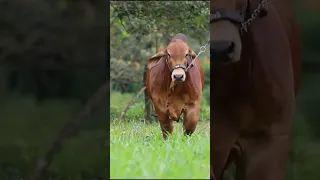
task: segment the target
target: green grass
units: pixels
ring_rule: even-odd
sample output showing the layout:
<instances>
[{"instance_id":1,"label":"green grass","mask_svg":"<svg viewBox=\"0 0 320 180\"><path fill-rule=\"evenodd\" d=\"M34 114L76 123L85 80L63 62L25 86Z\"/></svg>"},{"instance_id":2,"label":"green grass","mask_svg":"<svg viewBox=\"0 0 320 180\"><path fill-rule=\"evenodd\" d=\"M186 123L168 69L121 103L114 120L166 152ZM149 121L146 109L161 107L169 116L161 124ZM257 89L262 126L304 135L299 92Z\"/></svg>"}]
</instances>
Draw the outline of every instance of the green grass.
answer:
<instances>
[{"instance_id":1,"label":"green grass","mask_svg":"<svg viewBox=\"0 0 320 180\"><path fill-rule=\"evenodd\" d=\"M142 95L128 111L124 119L120 123L118 119L121 112L133 96L132 94L122 94L118 92L112 92L110 102L110 115L113 120L110 125L110 178L124 178L128 179L139 178L147 178L151 179L158 178L169 178L173 179L182 178L208 179L210 170L210 125L209 121L210 113L210 109L205 98L203 100L199 123L195 132L190 138L183 135L182 122L175 123L174 135L167 141L163 140L159 123L145 123L144 114L144 100Z\"/></svg>"},{"instance_id":2,"label":"green grass","mask_svg":"<svg viewBox=\"0 0 320 180\"><path fill-rule=\"evenodd\" d=\"M209 121L201 121L198 126L194 134L190 137L184 137L182 129L182 123L175 123L175 131L168 141L163 140L160 128L158 123L146 124L140 121L120 122L116 120L111 123L110 130L110 178L125 178L129 179L138 178L163 178L178 179L176 178L208 179L210 170L210 126Z\"/></svg>"}]
</instances>

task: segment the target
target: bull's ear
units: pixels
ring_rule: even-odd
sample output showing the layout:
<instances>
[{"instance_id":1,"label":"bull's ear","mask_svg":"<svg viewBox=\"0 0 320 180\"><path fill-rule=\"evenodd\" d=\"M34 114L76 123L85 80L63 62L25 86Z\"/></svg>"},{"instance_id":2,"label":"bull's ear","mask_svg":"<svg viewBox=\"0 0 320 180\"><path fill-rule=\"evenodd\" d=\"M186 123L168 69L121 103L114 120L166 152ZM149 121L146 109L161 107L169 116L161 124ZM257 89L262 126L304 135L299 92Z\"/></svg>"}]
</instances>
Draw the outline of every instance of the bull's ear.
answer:
<instances>
[{"instance_id":1,"label":"bull's ear","mask_svg":"<svg viewBox=\"0 0 320 180\"><path fill-rule=\"evenodd\" d=\"M189 47L188 55L193 58L197 57L196 56L196 53L190 48Z\"/></svg>"},{"instance_id":2,"label":"bull's ear","mask_svg":"<svg viewBox=\"0 0 320 180\"><path fill-rule=\"evenodd\" d=\"M162 50L164 51L161 51L152 56L148 61L148 65L147 65L149 70L155 65L156 65L157 62L163 57L167 55L167 50Z\"/></svg>"}]
</instances>

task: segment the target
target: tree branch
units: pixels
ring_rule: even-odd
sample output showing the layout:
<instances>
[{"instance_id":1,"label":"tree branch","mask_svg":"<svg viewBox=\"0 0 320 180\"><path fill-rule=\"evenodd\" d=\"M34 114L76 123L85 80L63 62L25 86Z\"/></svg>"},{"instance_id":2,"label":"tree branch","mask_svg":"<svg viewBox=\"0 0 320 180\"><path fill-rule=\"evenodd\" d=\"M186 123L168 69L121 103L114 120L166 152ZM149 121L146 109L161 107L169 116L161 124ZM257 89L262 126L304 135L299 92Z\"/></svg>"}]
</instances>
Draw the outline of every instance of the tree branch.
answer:
<instances>
[{"instance_id":1,"label":"tree branch","mask_svg":"<svg viewBox=\"0 0 320 180\"><path fill-rule=\"evenodd\" d=\"M119 116L119 120L122 120L126 113L129 109L134 103L139 96L143 93L146 88L147 87L142 87L144 88L141 88L139 92L134 96L126 107L121 113L120 118Z\"/></svg>"},{"instance_id":2,"label":"tree branch","mask_svg":"<svg viewBox=\"0 0 320 180\"><path fill-rule=\"evenodd\" d=\"M43 157L39 157L36 166L33 171L30 177L30 180L42 180L44 175L48 168L51 164L53 160L55 155L56 155L62 150L63 146L64 143L73 136L75 135L81 122L82 122L89 116L93 109L99 105L104 97L109 93L110 87L110 82L107 82L101 86L96 93L92 95L81 111L78 112L75 117L70 119L60 132L57 138L53 143L51 147Z\"/></svg>"}]
</instances>

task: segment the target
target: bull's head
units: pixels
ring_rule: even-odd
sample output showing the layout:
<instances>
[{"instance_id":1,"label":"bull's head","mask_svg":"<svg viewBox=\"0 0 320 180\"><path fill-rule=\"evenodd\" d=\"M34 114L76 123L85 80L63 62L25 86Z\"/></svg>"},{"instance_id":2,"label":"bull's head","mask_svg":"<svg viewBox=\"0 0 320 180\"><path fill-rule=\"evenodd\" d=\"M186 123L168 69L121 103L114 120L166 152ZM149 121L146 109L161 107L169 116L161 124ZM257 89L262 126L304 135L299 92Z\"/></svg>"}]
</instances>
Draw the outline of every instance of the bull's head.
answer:
<instances>
[{"instance_id":1,"label":"bull's head","mask_svg":"<svg viewBox=\"0 0 320 180\"><path fill-rule=\"evenodd\" d=\"M165 60L168 67L171 72L171 78L173 82L184 82L186 79L186 74L185 69L187 68L188 64L188 58L195 58L196 56L195 52L187 45L187 43L182 40L178 39L175 39L170 42L166 49L157 53L149 59L148 66L149 69L153 66L160 60Z\"/></svg>"},{"instance_id":2,"label":"bull's head","mask_svg":"<svg viewBox=\"0 0 320 180\"><path fill-rule=\"evenodd\" d=\"M240 35L239 30L241 24L244 20L244 14L248 5L248 0L212 0L210 5L211 13L211 36L210 53L212 57L215 61L222 62L236 62L240 60L241 53L242 49L242 44Z\"/></svg>"}]
</instances>

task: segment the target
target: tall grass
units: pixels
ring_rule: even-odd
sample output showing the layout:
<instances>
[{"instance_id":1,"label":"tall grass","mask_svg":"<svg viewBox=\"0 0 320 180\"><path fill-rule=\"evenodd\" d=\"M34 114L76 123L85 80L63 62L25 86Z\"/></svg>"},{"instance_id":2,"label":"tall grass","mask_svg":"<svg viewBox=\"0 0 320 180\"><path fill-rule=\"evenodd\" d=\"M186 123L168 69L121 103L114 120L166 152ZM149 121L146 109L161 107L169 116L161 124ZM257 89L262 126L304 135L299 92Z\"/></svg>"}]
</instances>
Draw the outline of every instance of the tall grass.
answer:
<instances>
[{"instance_id":1,"label":"tall grass","mask_svg":"<svg viewBox=\"0 0 320 180\"><path fill-rule=\"evenodd\" d=\"M210 115L209 108L205 101L202 102L202 110L199 124L194 134L190 137L183 136L182 122L175 123L174 135L170 137L168 141L163 141L162 134L158 123L145 123L144 118L144 103L142 98L137 101L128 111L125 119L120 122L117 118L132 96L131 94L121 94L114 91L111 95L111 117L113 117L110 127L110 174L111 178L124 178L128 179L139 178L167 178L176 179L180 178L187 179L208 179L210 170L210 126L209 119Z\"/></svg>"}]
</instances>

